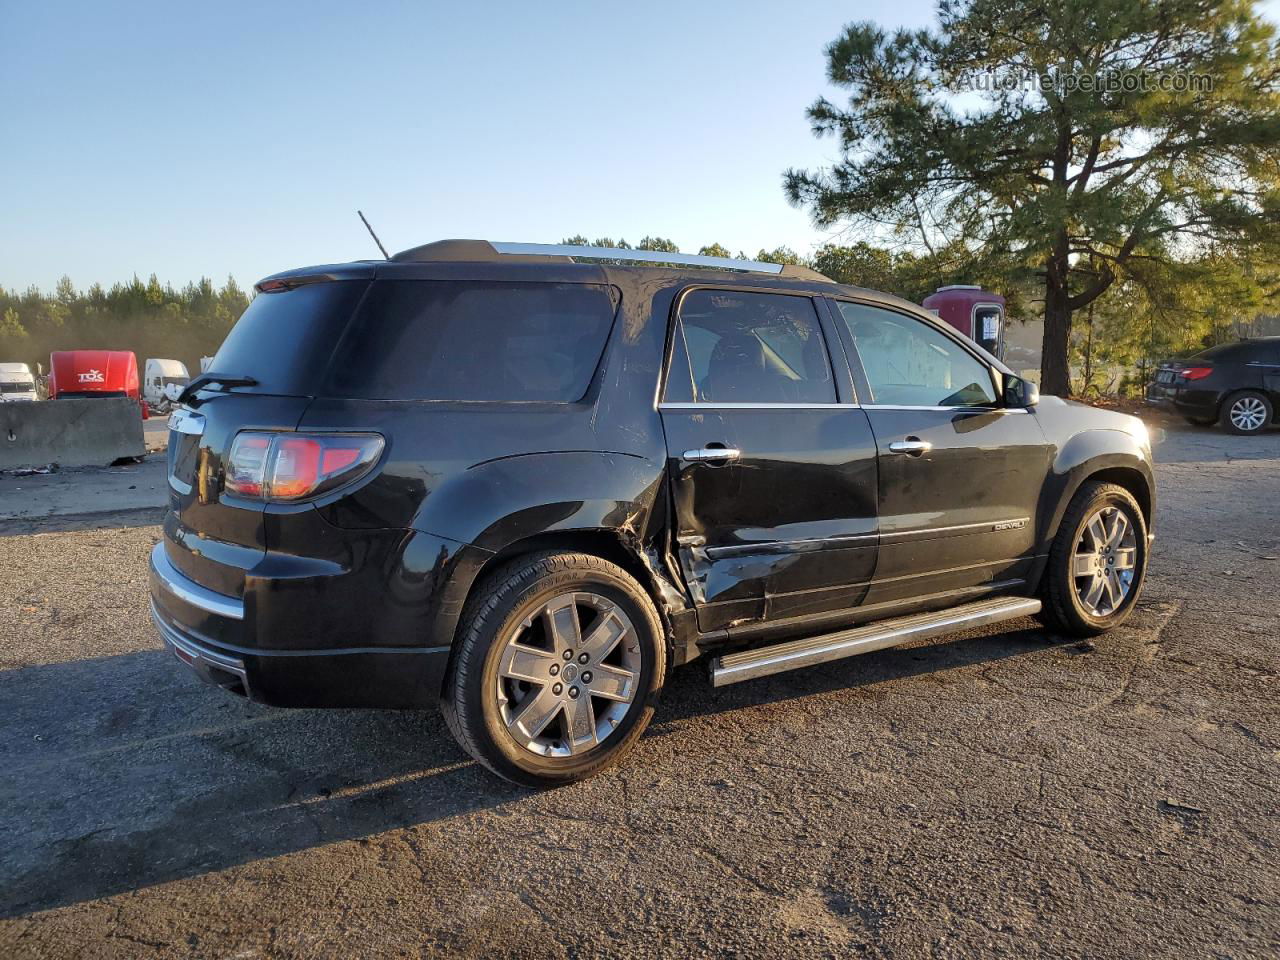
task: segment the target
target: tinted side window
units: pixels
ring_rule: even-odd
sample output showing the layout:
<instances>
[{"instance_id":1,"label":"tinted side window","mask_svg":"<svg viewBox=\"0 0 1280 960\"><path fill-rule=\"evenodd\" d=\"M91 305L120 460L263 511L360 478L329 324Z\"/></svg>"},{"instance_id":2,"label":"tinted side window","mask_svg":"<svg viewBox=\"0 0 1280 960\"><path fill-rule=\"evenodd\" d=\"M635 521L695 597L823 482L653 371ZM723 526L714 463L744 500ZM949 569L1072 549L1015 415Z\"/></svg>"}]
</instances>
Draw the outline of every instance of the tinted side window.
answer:
<instances>
[{"instance_id":1,"label":"tinted side window","mask_svg":"<svg viewBox=\"0 0 1280 960\"><path fill-rule=\"evenodd\" d=\"M929 406L979 406L995 404L996 396L989 368L951 339L923 322L902 314L861 304L841 302L839 307L843 320L847 324L870 387L872 403L886 405Z\"/></svg>"},{"instance_id":2,"label":"tinted side window","mask_svg":"<svg viewBox=\"0 0 1280 960\"><path fill-rule=\"evenodd\" d=\"M333 396L366 399L518 402L573 402L582 398L600 361L616 311L609 286L576 284L376 280L330 365L329 390Z\"/></svg>"},{"instance_id":3,"label":"tinted side window","mask_svg":"<svg viewBox=\"0 0 1280 960\"><path fill-rule=\"evenodd\" d=\"M834 403L837 399L830 365L815 306L809 297L751 293L728 290L695 290L684 296L675 333L675 344L664 400L676 402L737 403Z\"/></svg>"}]
</instances>

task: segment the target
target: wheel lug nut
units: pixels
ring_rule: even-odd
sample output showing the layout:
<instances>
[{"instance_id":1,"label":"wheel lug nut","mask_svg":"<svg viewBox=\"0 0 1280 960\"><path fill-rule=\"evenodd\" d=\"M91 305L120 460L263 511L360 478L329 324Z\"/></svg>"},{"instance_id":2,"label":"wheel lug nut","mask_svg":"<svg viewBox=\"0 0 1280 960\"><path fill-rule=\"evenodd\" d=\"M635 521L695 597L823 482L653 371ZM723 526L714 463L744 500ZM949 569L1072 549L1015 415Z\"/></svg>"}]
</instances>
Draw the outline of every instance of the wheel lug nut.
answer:
<instances>
[{"instance_id":1,"label":"wheel lug nut","mask_svg":"<svg viewBox=\"0 0 1280 960\"><path fill-rule=\"evenodd\" d=\"M555 676L559 674L560 668L558 664L553 664L550 668L549 672L551 676Z\"/></svg>"},{"instance_id":2,"label":"wheel lug nut","mask_svg":"<svg viewBox=\"0 0 1280 960\"><path fill-rule=\"evenodd\" d=\"M567 661L572 659L574 653L570 650L566 650L563 654L563 658Z\"/></svg>"},{"instance_id":3,"label":"wheel lug nut","mask_svg":"<svg viewBox=\"0 0 1280 960\"><path fill-rule=\"evenodd\" d=\"M553 695L560 695L563 690L563 686L559 683L555 683L552 688Z\"/></svg>"},{"instance_id":4,"label":"wheel lug nut","mask_svg":"<svg viewBox=\"0 0 1280 960\"><path fill-rule=\"evenodd\" d=\"M589 684L592 679L592 674L588 671L584 671L581 677L582 682Z\"/></svg>"},{"instance_id":5,"label":"wheel lug nut","mask_svg":"<svg viewBox=\"0 0 1280 960\"><path fill-rule=\"evenodd\" d=\"M570 687L569 694L570 698L575 699L579 696L580 692L579 688L576 686Z\"/></svg>"},{"instance_id":6,"label":"wheel lug nut","mask_svg":"<svg viewBox=\"0 0 1280 960\"><path fill-rule=\"evenodd\" d=\"M589 662L589 657L587 653L582 653L578 659L581 664L585 664Z\"/></svg>"}]
</instances>

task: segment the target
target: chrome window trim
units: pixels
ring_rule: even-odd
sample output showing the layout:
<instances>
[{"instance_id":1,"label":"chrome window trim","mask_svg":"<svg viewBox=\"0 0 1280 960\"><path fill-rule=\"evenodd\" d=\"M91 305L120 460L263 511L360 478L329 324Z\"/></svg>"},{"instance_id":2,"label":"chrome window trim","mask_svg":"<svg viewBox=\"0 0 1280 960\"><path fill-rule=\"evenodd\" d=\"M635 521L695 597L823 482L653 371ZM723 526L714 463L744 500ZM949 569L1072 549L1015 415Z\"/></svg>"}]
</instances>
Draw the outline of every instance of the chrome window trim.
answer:
<instances>
[{"instance_id":1,"label":"chrome window trim","mask_svg":"<svg viewBox=\"0 0 1280 960\"><path fill-rule=\"evenodd\" d=\"M658 405L658 410L700 410L723 409L824 409L859 408L860 404L835 402L825 403L765 403L743 402L663 402Z\"/></svg>"},{"instance_id":2,"label":"chrome window trim","mask_svg":"<svg viewBox=\"0 0 1280 960\"><path fill-rule=\"evenodd\" d=\"M975 412L1005 414L1028 414L1030 410L1020 407L991 407L958 405L954 406L904 405L867 403L860 405L867 409L914 411L959 412Z\"/></svg>"},{"instance_id":3,"label":"chrome window trim","mask_svg":"<svg viewBox=\"0 0 1280 960\"><path fill-rule=\"evenodd\" d=\"M221 594L204 587L181 574L166 557L163 541L156 544L151 554L151 567L161 585L179 599L206 612L236 620L244 620L244 604L242 600Z\"/></svg>"}]
</instances>

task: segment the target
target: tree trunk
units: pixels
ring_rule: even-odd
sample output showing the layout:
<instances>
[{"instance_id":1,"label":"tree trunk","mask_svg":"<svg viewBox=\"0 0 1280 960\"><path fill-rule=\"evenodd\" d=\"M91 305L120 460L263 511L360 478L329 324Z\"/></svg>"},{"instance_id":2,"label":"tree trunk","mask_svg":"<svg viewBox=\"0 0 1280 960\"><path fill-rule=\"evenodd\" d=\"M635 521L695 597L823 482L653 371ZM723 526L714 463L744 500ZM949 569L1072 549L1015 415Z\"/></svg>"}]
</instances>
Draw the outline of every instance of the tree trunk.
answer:
<instances>
[{"instance_id":1,"label":"tree trunk","mask_svg":"<svg viewBox=\"0 0 1280 960\"><path fill-rule=\"evenodd\" d=\"M1052 253L1046 265L1046 285L1041 364L1041 391L1048 395L1070 396L1069 363L1069 340L1072 314L1067 283L1069 265L1066 244L1062 243L1059 250Z\"/></svg>"}]
</instances>

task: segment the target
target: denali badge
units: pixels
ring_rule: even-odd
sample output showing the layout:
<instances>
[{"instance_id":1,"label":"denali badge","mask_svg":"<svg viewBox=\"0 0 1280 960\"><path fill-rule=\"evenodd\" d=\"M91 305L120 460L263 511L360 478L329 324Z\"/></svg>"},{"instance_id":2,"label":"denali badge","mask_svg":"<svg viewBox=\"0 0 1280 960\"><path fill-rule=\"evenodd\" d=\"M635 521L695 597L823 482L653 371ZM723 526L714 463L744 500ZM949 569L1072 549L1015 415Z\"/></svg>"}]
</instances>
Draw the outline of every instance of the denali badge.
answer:
<instances>
[{"instance_id":1,"label":"denali badge","mask_svg":"<svg viewBox=\"0 0 1280 960\"><path fill-rule=\"evenodd\" d=\"M1027 521L1024 517L1024 519L1011 520L995 523L992 528L993 532L1015 529L1020 529L1026 525Z\"/></svg>"}]
</instances>

